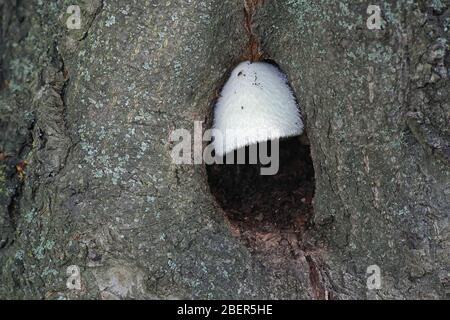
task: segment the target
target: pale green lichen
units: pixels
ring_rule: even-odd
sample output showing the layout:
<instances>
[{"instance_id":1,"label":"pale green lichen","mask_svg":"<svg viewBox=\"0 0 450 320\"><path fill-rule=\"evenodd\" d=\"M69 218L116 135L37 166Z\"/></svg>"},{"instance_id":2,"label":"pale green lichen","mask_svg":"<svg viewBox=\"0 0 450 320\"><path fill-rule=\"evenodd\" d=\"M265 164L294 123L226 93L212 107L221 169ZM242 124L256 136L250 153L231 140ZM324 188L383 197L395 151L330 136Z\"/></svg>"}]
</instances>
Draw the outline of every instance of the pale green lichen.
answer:
<instances>
[{"instance_id":1,"label":"pale green lichen","mask_svg":"<svg viewBox=\"0 0 450 320\"><path fill-rule=\"evenodd\" d=\"M432 3L431 4L434 9L438 11L439 11L445 8L446 5L440 0L432 0Z\"/></svg>"},{"instance_id":2,"label":"pale green lichen","mask_svg":"<svg viewBox=\"0 0 450 320\"><path fill-rule=\"evenodd\" d=\"M45 268L41 274L41 277L53 276L55 277L60 273L55 269L47 267L45 267Z\"/></svg>"},{"instance_id":3,"label":"pale green lichen","mask_svg":"<svg viewBox=\"0 0 450 320\"><path fill-rule=\"evenodd\" d=\"M14 77L19 81L26 81L32 73L34 69L34 66L29 59L25 58L19 58L12 60L10 63L10 69L13 74L13 78Z\"/></svg>"},{"instance_id":4,"label":"pale green lichen","mask_svg":"<svg viewBox=\"0 0 450 320\"><path fill-rule=\"evenodd\" d=\"M39 260L41 260L45 258L45 252L48 251L52 250L55 244L55 241L51 240L47 240L42 242L41 243L41 244L32 250L32 252L35 258Z\"/></svg>"},{"instance_id":5,"label":"pale green lichen","mask_svg":"<svg viewBox=\"0 0 450 320\"><path fill-rule=\"evenodd\" d=\"M115 24L116 23L116 19L115 16L111 15L112 16L109 16L105 23L105 26L108 27L109 27Z\"/></svg>"},{"instance_id":6,"label":"pale green lichen","mask_svg":"<svg viewBox=\"0 0 450 320\"><path fill-rule=\"evenodd\" d=\"M22 250L17 250L14 257L15 257L15 259L19 260L23 260L24 256L25 256L25 252Z\"/></svg>"},{"instance_id":7,"label":"pale green lichen","mask_svg":"<svg viewBox=\"0 0 450 320\"><path fill-rule=\"evenodd\" d=\"M32 222L32 221L36 215L36 209L32 208L34 209L32 209L25 214L24 217L25 221L28 223Z\"/></svg>"}]
</instances>

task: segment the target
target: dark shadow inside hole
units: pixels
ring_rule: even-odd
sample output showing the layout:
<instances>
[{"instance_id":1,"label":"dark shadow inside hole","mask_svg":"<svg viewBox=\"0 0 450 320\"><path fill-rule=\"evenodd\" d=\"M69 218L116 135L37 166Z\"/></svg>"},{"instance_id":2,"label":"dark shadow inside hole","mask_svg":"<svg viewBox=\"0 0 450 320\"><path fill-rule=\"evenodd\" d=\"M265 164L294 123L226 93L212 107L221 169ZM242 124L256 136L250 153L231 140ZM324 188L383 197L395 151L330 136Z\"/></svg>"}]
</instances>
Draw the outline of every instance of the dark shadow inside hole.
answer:
<instances>
[{"instance_id":1,"label":"dark shadow inside hole","mask_svg":"<svg viewBox=\"0 0 450 320\"><path fill-rule=\"evenodd\" d=\"M291 232L299 232L309 227L313 212L312 201L314 194L314 172L309 145L302 144L299 136L280 140L279 145L279 169L276 175L260 175L261 164L213 164L207 166L208 180L211 191L231 222L241 229L269 232L276 230L285 230ZM249 147L245 147L248 155Z\"/></svg>"}]
</instances>

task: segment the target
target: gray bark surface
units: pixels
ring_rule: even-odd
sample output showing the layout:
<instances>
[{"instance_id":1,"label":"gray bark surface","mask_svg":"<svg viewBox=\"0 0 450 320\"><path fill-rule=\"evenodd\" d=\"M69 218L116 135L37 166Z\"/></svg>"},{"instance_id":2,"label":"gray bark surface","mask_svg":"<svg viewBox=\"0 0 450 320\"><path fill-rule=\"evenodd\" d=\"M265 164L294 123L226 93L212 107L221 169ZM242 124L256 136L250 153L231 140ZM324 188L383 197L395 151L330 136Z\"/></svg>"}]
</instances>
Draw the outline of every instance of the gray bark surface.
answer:
<instances>
[{"instance_id":1,"label":"gray bark surface","mask_svg":"<svg viewBox=\"0 0 450 320\"><path fill-rule=\"evenodd\" d=\"M359 299L450 298L450 83L449 54L450 4L437 1L384 1L381 7L385 23L382 30L369 30L366 26L368 3L351 1L267 1L255 11L254 32L261 40L263 52L287 73L304 114L315 170L314 227L300 234L285 232L254 236L255 244L249 248L242 240L210 193L204 165L181 166L171 163L169 133L178 127L192 130L194 120L206 120L210 115L211 103L228 70L241 58L247 45L242 0L211 1L80 1L82 24L80 31L66 28L68 1L27 1L1 0L0 41L0 298L65 299L167 298L296 299ZM368 290L366 269L371 265L379 265L383 284L379 290ZM82 289L69 289L66 284L69 265L80 266ZM24 166L25 174L18 172L17 164Z\"/></svg>"}]
</instances>

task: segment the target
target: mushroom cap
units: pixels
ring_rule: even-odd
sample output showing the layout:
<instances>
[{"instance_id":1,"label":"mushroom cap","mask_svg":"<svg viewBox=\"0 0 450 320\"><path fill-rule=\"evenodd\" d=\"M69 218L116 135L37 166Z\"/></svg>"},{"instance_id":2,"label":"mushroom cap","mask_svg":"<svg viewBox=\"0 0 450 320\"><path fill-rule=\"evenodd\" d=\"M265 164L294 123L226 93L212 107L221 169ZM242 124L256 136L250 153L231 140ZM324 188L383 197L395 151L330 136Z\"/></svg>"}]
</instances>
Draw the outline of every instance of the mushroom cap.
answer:
<instances>
[{"instance_id":1,"label":"mushroom cap","mask_svg":"<svg viewBox=\"0 0 450 320\"><path fill-rule=\"evenodd\" d=\"M303 124L297 103L286 77L279 68L269 63L244 61L235 68L226 82L216 103L214 113L213 134L215 138L213 143L216 155L222 156L229 152L254 143L286 137L300 135L303 130Z\"/></svg>"}]
</instances>

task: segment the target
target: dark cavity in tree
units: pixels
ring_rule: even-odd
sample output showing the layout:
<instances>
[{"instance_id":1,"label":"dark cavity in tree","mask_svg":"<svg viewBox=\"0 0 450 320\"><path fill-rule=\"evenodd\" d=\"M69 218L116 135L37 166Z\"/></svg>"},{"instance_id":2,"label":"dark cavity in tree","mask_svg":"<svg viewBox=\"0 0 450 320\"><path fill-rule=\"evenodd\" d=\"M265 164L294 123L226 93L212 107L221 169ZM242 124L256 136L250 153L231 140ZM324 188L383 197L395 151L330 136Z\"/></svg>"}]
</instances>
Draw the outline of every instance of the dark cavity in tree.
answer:
<instances>
[{"instance_id":1,"label":"dark cavity in tree","mask_svg":"<svg viewBox=\"0 0 450 320\"><path fill-rule=\"evenodd\" d=\"M280 140L280 151L279 172L274 175L260 175L261 164L233 164L215 164L207 166L208 181L211 192L233 226L238 228L240 232L250 231L267 233L276 232L302 232L310 227L313 215L312 201L315 187L313 162L311 158L309 145L302 144L298 136ZM247 159L249 147L245 147Z\"/></svg>"}]
</instances>

